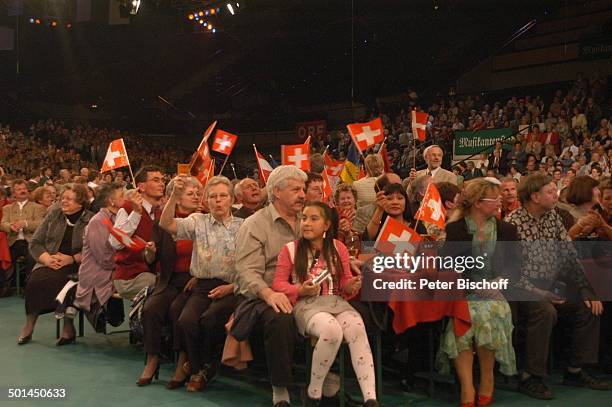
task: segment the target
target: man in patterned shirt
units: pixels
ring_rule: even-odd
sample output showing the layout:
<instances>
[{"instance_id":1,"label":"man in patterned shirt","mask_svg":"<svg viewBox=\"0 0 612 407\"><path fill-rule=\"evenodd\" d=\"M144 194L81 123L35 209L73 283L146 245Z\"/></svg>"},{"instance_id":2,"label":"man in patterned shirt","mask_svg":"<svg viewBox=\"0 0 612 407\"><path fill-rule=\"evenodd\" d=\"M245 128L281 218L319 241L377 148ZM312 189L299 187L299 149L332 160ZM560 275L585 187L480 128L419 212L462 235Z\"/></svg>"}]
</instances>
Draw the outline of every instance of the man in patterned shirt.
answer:
<instances>
[{"instance_id":1,"label":"man in patterned shirt","mask_svg":"<svg viewBox=\"0 0 612 407\"><path fill-rule=\"evenodd\" d=\"M592 289L577 258L577 253L569 241L560 216L553 210L557 202L557 189L551 178L543 174L531 174L521 181L518 192L522 206L508 215L506 220L517 226L520 240L528 243L522 245L524 260L520 278L516 285L533 300L519 303L519 307L526 315L526 366L519 382L519 390L531 397L542 399L553 399L552 393L542 380L545 375L549 350L550 335L557 321L557 315L568 316L573 325L571 331L572 356L564 375L563 384L601 390L612 390L612 383L595 378L582 369L583 365L597 362L598 357L600 316L603 311L602 302L596 300ZM561 293L554 294L557 277L571 283L581 300L566 300Z\"/></svg>"}]
</instances>

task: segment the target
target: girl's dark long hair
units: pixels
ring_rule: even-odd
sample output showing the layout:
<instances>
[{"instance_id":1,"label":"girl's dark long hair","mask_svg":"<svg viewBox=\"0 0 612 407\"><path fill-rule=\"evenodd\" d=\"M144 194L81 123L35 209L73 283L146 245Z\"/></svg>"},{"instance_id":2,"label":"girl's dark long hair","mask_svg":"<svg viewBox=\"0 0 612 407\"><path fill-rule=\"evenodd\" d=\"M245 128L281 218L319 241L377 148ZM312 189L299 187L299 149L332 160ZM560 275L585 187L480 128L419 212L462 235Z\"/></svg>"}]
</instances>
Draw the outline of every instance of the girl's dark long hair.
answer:
<instances>
[{"instance_id":1,"label":"girl's dark long hair","mask_svg":"<svg viewBox=\"0 0 612 407\"><path fill-rule=\"evenodd\" d=\"M323 241L323 249L321 255L325 260L326 264L332 275L335 287L339 287L339 276L343 273L342 264L334 243L335 235L337 229L338 218L333 216L333 209L324 203L320 202L307 202L304 207L315 207L319 208L324 220L332 223L327 232ZM309 264L309 258L310 242L303 237L298 240L295 256L295 273L300 283L305 282L308 278L308 273L314 264Z\"/></svg>"}]
</instances>

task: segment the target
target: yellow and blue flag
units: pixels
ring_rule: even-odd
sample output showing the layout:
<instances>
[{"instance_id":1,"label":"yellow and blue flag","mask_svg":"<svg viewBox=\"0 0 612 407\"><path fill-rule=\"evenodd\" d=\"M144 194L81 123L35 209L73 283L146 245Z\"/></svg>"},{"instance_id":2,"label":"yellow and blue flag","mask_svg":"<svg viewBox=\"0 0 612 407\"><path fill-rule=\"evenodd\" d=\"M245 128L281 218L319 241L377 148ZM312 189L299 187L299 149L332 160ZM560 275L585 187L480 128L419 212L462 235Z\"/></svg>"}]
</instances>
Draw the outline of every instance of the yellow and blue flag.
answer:
<instances>
[{"instance_id":1,"label":"yellow and blue flag","mask_svg":"<svg viewBox=\"0 0 612 407\"><path fill-rule=\"evenodd\" d=\"M354 143L351 143L348 150L347 157L344 167L340 176L343 182L346 183L351 184L359 179L360 173L360 155Z\"/></svg>"}]
</instances>

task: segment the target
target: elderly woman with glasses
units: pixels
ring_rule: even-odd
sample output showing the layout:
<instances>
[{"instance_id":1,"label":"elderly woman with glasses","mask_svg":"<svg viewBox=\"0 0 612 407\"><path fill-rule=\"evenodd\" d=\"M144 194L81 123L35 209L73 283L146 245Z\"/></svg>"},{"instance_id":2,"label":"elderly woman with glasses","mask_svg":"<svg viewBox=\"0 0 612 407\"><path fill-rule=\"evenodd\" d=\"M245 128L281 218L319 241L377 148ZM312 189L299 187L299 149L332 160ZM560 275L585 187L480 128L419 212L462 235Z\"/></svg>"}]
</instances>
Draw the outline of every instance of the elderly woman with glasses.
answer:
<instances>
[{"instance_id":1,"label":"elderly woman with glasses","mask_svg":"<svg viewBox=\"0 0 612 407\"><path fill-rule=\"evenodd\" d=\"M452 322L448 327L442 338L438 358L438 365L443 371L448 369L448 359L453 359L461 385L461 407L467 407L476 405L483 406L492 404L494 387L494 362L499 362L501 372L506 375L516 375L516 366L514 350L512 344L512 332L513 328L510 307L501 292L492 290L471 290L466 293L472 322L471 328L463 335L459 337L455 335ZM439 254L443 256L464 257L481 257L485 259L482 268L473 267L464 270L461 277L474 281L494 281L503 278L515 279L520 270L520 254L511 242L518 240L516 227L497 218L500 205L500 182L494 178L480 178L469 181L460 198L460 202L446 225L446 242ZM480 368L480 382L477 399L472 376L475 352L478 357Z\"/></svg>"},{"instance_id":2,"label":"elderly woman with glasses","mask_svg":"<svg viewBox=\"0 0 612 407\"><path fill-rule=\"evenodd\" d=\"M21 331L17 344L22 345L30 341L38 316L55 310L57 305L55 298L72 276L76 276L80 264L84 230L94 214L87 209L89 203L87 189L83 184L67 184L61 194L59 206L51 208L41 224L34 233L30 246L31 255L37 262L28 281L25 291L25 304L27 321ZM72 319L65 317L62 337L57 342L58 347L75 341L75 331Z\"/></svg>"},{"instance_id":3,"label":"elderly woman with glasses","mask_svg":"<svg viewBox=\"0 0 612 407\"><path fill-rule=\"evenodd\" d=\"M224 327L234 309L237 300L234 295L236 235L244 220L232 216L231 209L234 196L233 186L227 177L215 176L208 181L204 193L210 214L194 213L182 219L176 217L175 209L178 198L184 193L185 183L181 176L176 179L172 192L161 216L159 225L178 240L189 240L193 242L193 249L190 265L191 278L185 287L185 292L179 295L186 297L181 309L171 306L169 318L173 321L175 350L180 351L179 361L189 360L188 364L190 376L186 391L195 392L204 390L216 373L217 361L221 349L218 345L223 343Z\"/></svg>"}]
</instances>

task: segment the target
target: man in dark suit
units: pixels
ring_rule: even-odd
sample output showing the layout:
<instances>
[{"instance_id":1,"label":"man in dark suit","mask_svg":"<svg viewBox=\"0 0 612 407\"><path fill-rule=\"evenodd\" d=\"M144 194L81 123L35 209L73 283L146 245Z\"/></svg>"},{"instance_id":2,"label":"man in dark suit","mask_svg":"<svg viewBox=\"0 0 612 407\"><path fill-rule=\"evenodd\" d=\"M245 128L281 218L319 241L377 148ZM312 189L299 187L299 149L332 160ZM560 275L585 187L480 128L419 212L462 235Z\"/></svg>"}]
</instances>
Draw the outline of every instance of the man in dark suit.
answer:
<instances>
[{"instance_id":1,"label":"man in dark suit","mask_svg":"<svg viewBox=\"0 0 612 407\"><path fill-rule=\"evenodd\" d=\"M491 170L495 171L495 173L504 175L508 172L507 161L504 156L503 150L494 150L488 159L488 163L487 170Z\"/></svg>"},{"instance_id":2,"label":"man in dark suit","mask_svg":"<svg viewBox=\"0 0 612 407\"><path fill-rule=\"evenodd\" d=\"M477 168L476 169L473 161L468 161L467 164L467 168L462 175L463 176L465 181L484 176L481 169Z\"/></svg>"}]
</instances>

